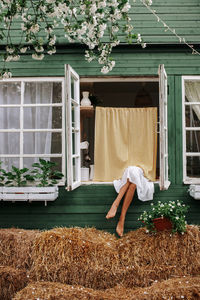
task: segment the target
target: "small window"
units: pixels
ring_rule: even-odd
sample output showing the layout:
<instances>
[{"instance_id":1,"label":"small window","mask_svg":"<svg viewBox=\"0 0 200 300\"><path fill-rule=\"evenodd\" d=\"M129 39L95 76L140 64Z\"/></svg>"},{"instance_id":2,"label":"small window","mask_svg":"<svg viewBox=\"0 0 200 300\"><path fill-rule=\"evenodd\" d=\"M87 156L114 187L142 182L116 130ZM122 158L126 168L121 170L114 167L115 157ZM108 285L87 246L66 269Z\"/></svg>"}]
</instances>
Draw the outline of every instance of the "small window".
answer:
<instances>
[{"instance_id":1,"label":"small window","mask_svg":"<svg viewBox=\"0 0 200 300\"><path fill-rule=\"evenodd\" d=\"M64 156L65 150L64 117L64 91L63 93L64 80L59 78L44 78L40 79L36 78L27 78L25 79L12 79L5 81L0 81L0 159L3 163L3 167L7 170L11 169L12 165L21 168L25 167L30 168L34 162L38 162L39 158L47 159L57 164L56 168L65 174L65 158Z\"/></svg>"},{"instance_id":2,"label":"small window","mask_svg":"<svg viewBox=\"0 0 200 300\"><path fill-rule=\"evenodd\" d=\"M200 183L200 171L199 173L200 167L200 77L196 76L184 76L182 79L182 83L183 89L182 93L183 97L183 182L187 184L194 183Z\"/></svg>"}]
</instances>

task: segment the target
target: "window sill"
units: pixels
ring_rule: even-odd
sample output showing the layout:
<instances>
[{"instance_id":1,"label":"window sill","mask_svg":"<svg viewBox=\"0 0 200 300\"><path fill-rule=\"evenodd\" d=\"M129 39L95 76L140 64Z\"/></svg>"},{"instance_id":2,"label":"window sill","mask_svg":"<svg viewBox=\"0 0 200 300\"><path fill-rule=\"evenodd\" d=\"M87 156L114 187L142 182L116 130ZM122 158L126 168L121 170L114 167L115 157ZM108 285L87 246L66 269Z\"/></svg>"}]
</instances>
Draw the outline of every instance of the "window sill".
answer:
<instances>
[{"instance_id":1,"label":"window sill","mask_svg":"<svg viewBox=\"0 0 200 300\"><path fill-rule=\"evenodd\" d=\"M113 182L105 182L91 181L85 181L81 182L82 187L84 185L113 185ZM159 181L154 181L156 182L152 182L155 184L159 184Z\"/></svg>"},{"instance_id":2,"label":"window sill","mask_svg":"<svg viewBox=\"0 0 200 300\"><path fill-rule=\"evenodd\" d=\"M188 185L193 184L200 184L200 178L188 178L184 180L183 181L184 184L190 184Z\"/></svg>"}]
</instances>

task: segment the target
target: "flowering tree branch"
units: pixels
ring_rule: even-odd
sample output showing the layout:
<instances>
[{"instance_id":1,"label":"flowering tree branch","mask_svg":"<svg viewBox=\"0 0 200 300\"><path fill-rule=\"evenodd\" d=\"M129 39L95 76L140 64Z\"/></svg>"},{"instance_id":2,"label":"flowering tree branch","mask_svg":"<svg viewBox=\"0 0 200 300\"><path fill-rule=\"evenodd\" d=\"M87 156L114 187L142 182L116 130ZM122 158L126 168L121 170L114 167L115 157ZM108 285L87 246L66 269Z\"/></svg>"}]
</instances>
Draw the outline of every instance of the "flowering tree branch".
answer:
<instances>
[{"instance_id":1,"label":"flowering tree branch","mask_svg":"<svg viewBox=\"0 0 200 300\"><path fill-rule=\"evenodd\" d=\"M88 62L96 59L101 66L101 72L108 73L114 67L115 63L111 56L113 47L117 46L120 42L118 35L119 32L123 32L128 43L134 42L139 43L144 47L140 34L133 33L133 28L129 14L131 6L128 0L34 0L2 0L0 3L0 22L5 25L0 30L0 40L4 46L3 56L4 66L0 76L7 79L12 75L10 70L6 69L6 62L18 61L22 55L28 51L31 53L33 59L42 60L45 54L51 55L56 52L56 29L62 27L65 33L65 37L70 43L77 42L86 45L88 49L85 52L85 57ZM11 34L12 28L20 23L21 37L19 41L14 43ZM144 0L147 5L151 5L151 0Z\"/></svg>"}]
</instances>

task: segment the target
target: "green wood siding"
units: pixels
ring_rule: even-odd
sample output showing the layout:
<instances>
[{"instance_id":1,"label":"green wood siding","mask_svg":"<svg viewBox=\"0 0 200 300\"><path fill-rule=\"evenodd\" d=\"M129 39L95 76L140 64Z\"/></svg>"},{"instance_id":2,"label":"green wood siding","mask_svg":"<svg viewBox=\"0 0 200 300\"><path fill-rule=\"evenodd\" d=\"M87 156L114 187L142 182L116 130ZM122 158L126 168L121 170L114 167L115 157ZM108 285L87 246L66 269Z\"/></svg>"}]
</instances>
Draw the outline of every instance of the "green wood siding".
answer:
<instances>
[{"instance_id":1,"label":"green wood siding","mask_svg":"<svg viewBox=\"0 0 200 300\"><path fill-rule=\"evenodd\" d=\"M199 0L192 0L188 1L182 0L170 0L166 1L160 0L153 0L153 5L150 7L155 10L158 15L167 25L176 30L177 34L180 35L186 39L186 41L194 43L199 43L200 27L200 5ZM130 14L136 33L141 33L145 43L146 42L151 44L158 43L175 43L179 44L179 40L169 31L166 32L165 29L161 23L157 21L157 20L139 0L136 0L136 2L131 1L132 7ZM11 36L13 37L13 43L18 43L21 37L21 26L19 21L17 20L12 28ZM57 40L57 44L60 45L67 44L67 41L64 37L64 32L60 26L56 30ZM121 33L120 38L122 42L125 42Z\"/></svg>"},{"instance_id":2,"label":"green wood siding","mask_svg":"<svg viewBox=\"0 0 200 300\"><path fill-rule=\"evenodd\" d=\"M192 55L189 48L180 46L178 39L168 31L166 32L161 24L157 22L156 18L137 0L132 10L132 17L135 27L135 31L142 34L144 40L147 44L147 48L143 49L137 45L117 47L112 54L116 62L116 66L108 76L157 76L158 64L164 64L168 75L169 94L168 99L169 155L169 176L172 183L168 191L160 191L156 184L154 201L182 200L191 207L187 216L188 224L200 224L200 202L195 200L188 195L188 186L182 184L182 114L181 75L200 75L200 60L198 55ZM112 185L92 185L90 186L82 186L71 192L67 192L64 187L60 189L59 197L55 202L51 202L45 207L43 202L27 203L21 202L15 203L0 201L0 227L14 227L47 229L57 226L94 226L114 233L119 214L112 220L105 220L106 214L116 195ZM41 61L32 60L28 55L23 55L20 61L6 64L11 68L13 75L18 77L29 76L64 76L64 64L69 64L82 76L102 76L99 65L93 62L89 64L84 60L84 48L77 45L66 45L66 41L63 37L64 33L58 28L57 55L47 56ZM200 29L200 0L170 0L166 1L160 0L153 0L153 8L161 18L188 42L199 43ZM125 232L140 227L141 223L137 219L142 212L149 207L150 202L143 202L139 201L136 194L128 212L125 224ZM15 38L14 42L19 43L20 25L16 23L11 34ZM177 43L177 47L168 45Z\"/></svg>"},{"instance_id":3,"label":"green wood siding","mask_svg":"<svg viewBox=\"0 0 200 300\"><path fill-rule=\"evenodd\" d=\"M158 64L164 64L168 75L199 75L200 71L200 62L199 55L192 55L191 50L187 48L186 49L163 46L162 47L154 46L148 46L144 50L140 47L131 46L129 47L123 46L125 47L119 47L115 49L112 56L116 61L116 67L110 72L108 76L157 76L158 68ZM77 46L72 47L70 46L59 49L55 55L49 56L45 56L44 60L40 61L35 61L28 55L24 55L20 61L7 63L7 67L11 68L13 76L64 76L64 64L69 64L78 72L80 76L101 76L100 67L97 62L88 63L84 57L84 50ZM0 62L0 69L3 65Z\"/></svg>"},{"instance_id":4,"label":"green wood siding","mask_svg":"<svg viewBox=\"0 0 200 300\"><path fill-rule=\"evenodd\" d=\"M56 226L65 226L69 227L74 226L89 227L93 226L99 229L108 230L106 231L114 232L119 216L120 207L115 218L114 219L106 220L105 216L113 200L117 195L112 186L104 186L95 185L91 186L83 186L71 192L66 192L62 187L59 198L54 202L49 202L45 208L44 203L0 203L0 227L14 227L32 229L36 228L43 229L49 229ZM158 201L177 200L175 199L183 200L185 203L190 205L190 210L186 217L189 224L199 224L199 203L190 197L187 192L187 187L183 187L182 185L172 185L169 190L160 192L158 186L155 187L155 193L154 202ZM133 230L142 226L141 222L137 219L144 210L148 210L151 201L146 202L142 202L137 199L137 195L135 195L134 199L128 211L125 224L125 231Z\"/></svg>"},{"instance_id":5,"label":"green wood siding","mask_svg":"<svg viewBox=\"0 0 200 300\"><path fill-rule=\"evenodd\" d=\"M154 201L163 201L180 199L191 206L190 211L187 218L189 223L200 224L199 216L200 210L200 203L189 196L187 191L189 187L182 184L182 114L181 75L200 75L200 61L199 56L192 55L187 49L183 49L162 46L164 47L149 47L142 49L135 47L126 47L115 49L114 56L117 63L116 67L108 76L157 76L158 65L164 62L168 77L169 92L168 99L169 152L169 173L171 184L168 191L160 191L157 185L155 191ZM108 230L114 232L119 214L112 220L106 220L105 216L116 195L113 186L101 185L93 185L91 186L82 186L72 192L68 192L63 188L60 189L60 196L55 202L49 203L46 208L43 202L33 203L10 203L0 202L0 227L9 227L13 226L27 228L51 228L55 226L94 226L100 229ZM82 76L103 76L100 72L98 64L89 64L84 61L83 50L77 47L60 49L56 55L46 57L44 61L32 61L26 56L23 57L22 62L17 62L13 64L14 76L64 76L64 64L69 63ZM141 202L135 197L127 215L125 226L125 231L137 228L141 226L140 222L137 220L141 212L149 207L149 202Z\"/></svg>"}]
</instances>

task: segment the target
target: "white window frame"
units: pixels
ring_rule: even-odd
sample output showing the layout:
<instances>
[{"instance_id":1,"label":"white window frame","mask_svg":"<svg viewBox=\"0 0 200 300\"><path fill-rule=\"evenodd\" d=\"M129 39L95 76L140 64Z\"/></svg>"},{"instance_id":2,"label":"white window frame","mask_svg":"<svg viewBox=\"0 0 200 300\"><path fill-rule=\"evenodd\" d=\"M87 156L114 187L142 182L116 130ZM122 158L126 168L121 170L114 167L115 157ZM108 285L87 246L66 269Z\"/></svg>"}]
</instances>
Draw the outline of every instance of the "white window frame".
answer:
<instances>
[{"instance_id":1,"label":"white window frame","mask_svg":"<svg viewBox=\"0 0 200 300\"><path fill-rule=\"evenodd\" d=\"M0 107L20 107L20 129L0 129L0 132L20 132L20 153L11 155L5 154L0 155L0 160L4 157L14 157L19 158L19 168L23 168L23 158L38 157L45 159L46 158L54 157L58 157L62 158L62 172L64 176L58 185L64 185L66 176L65 175L66 171L65 168L65 129L65 120L64 115L65 117L64 86L64 77L20 77L14 78L0 80L0 81L5 83L10 82L17 82L21 83L21 100L20 104L0 104ZM23 108L28 107L38 107L36 106L45 107L62 107L62 129L23 129ZM62 135L62 153L58 154L23 154L23 132L40 132L44 131L45 132L49 131L63 134ZM47 104L49 103L42 104L38 103L32 104L24 104L24 88L26 82L61 82L62 86L62 103L53 103Z\"/></svg>"},{"instance_id":2,"label":"white window frame","mask_svg":"<svg viewBox=\"0 0 200 300\"><path fill-rule=\"evenodd\" d=\"M70 65L66 64L65 67L65 88L66 110L67 110L66 115L67 140L67 190L70 191L75 189L81 185L81 166L80 143L80 82L79 75L74 71ZM73 80L73 91L74 97L72 97L72 78ZM72 118L72 110L74 114L74 124ZM75 160L75 165L73 161L73 160ZM74 137L74 142L73 140ZM73 152L74 149L74 154Z\"/></svg>"},{"instance_id":3,"label":"white window frame","mask_svg":"<svg viewBox=\"0 0 200 300\"><path fill-rule=\"evenodd\" d=\"M91 76L87 77L82 77L80 80L81 83L85 82L89 83L90 82L158 82L159 86L159 103L160 115L162 115L160 119L160 134L162 134L162 140L160 143L160 148L162 152L160 155L160 178L159 182L154 182L159 184L161 190L165 190L169 188L170 183L168 179L168 146L167 123L167 75L164 69L164 64L159 67L159 76L131 77L124 77L114 76L116 77L102 76L95 77ZM71 152L72 142L71 138L72 132L71 119L70 115L71 113L70 92L67 88L66 97L67 105L68 109L67 116L68 121L66 123L68 135L67 138L68 157L68 161L67 174L68 172L67 181L67 189L72 190L77 187L81 185L101 184L112 184L112 182L81 182L81 178L73 185L73 180L72 157ZM65 69L66 79L66 86L70 87L70 69L77 75L75 75L78 79L78 75L70 66L66 65L66 71ZM75 172L80 175L80 169L75 168ZM79 119L80 117L80 98L78 107L79 111ZM79 150L80 148L80 139L79 141ZM80 126L79 128L76 130L80 130ZM79 121L80 124L80 118Z\"/></svg>"},{"instance_id":4,"label":"white window frame","mask_svg":"<svg viewBox=\"0 0 200 300\"><path fill-rule=\"evenodd\" d=\"M167 95L168 97L167 74L163 64L162 64L160 65L159 66L158 72L159 78L159 107L160 119L159 123L160 139L160 179L159 183L160 187L160 190L167 190L170 184L170 182L168 178L168 124Z\"/></svg>"},{"instance_id":5,"label":"white window frame","mask_svg":"<svg viewBox=\"0 0 200 300\"><path fill-rule=\"evenodd\" d=\"M199 80L200 82L200 76L182 76L182 128L183 148L183 183L186 184L200 184L200 176L199 178L189 177L187 175L187 157L192 156L200 156L200 152L187 152L186 149L186 131L188 130L192 130L193 127L186 127L185 118L185 105L191 105L196 104L200 105L200 102L190 102L186 104L185 97L185 81L190 80ZM200 127L195 127L195 131L196 130L200 130Z\"/></svg>"}]
</instances>

